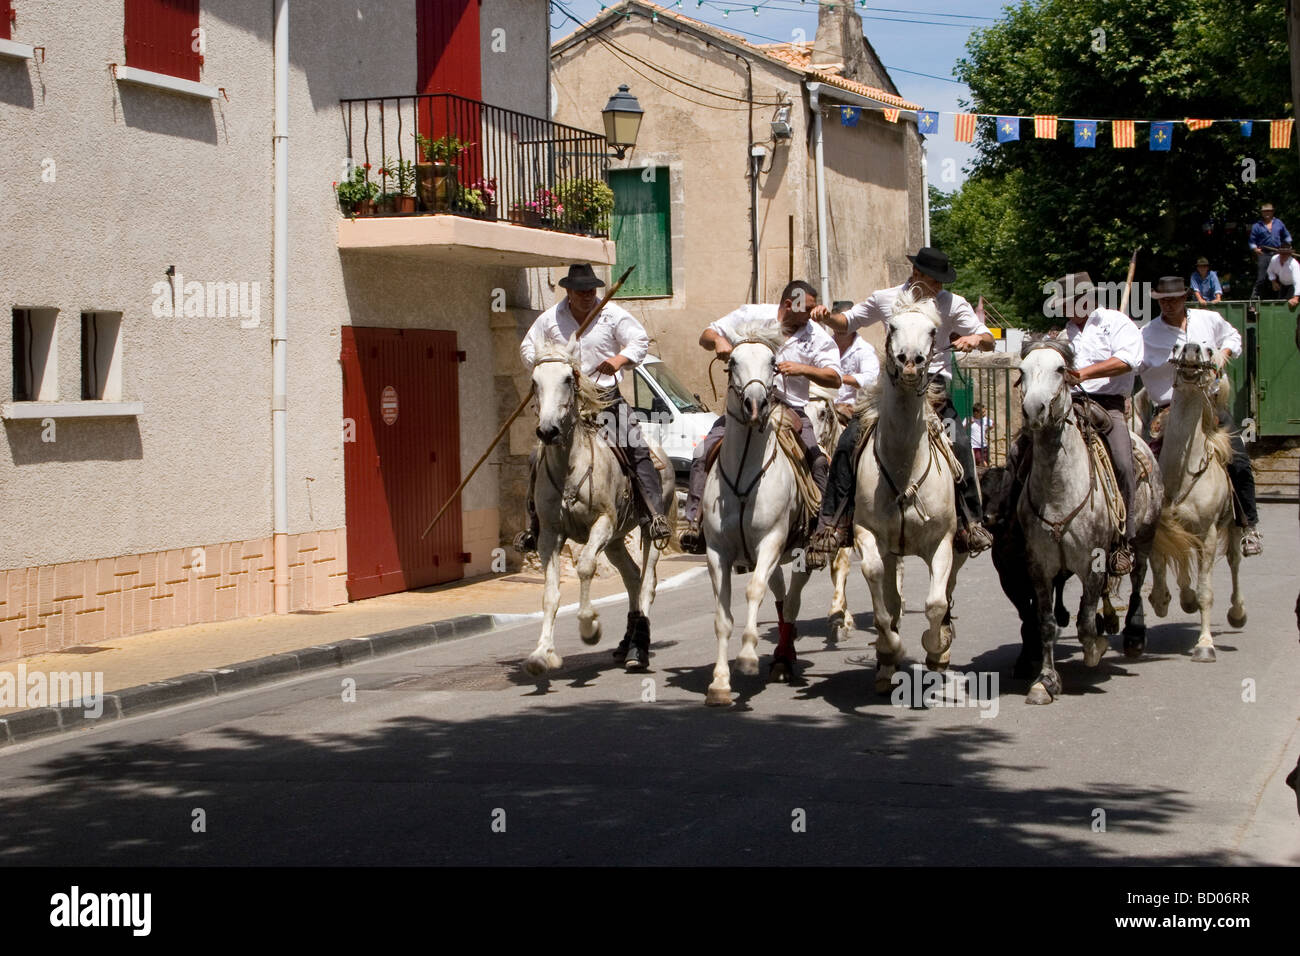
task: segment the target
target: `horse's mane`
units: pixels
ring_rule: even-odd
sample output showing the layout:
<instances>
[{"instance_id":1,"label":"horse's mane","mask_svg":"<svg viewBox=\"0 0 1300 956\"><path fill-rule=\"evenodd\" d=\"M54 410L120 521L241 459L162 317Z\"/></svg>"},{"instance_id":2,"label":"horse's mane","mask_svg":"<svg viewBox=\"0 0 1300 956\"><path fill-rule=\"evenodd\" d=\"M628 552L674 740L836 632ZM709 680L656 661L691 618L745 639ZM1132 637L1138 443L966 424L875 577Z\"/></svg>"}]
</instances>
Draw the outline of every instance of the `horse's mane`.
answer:
<instances>
[{"instance_id":1,"label":"horse's mane","mask_svg":"<svg viewBox=\"0 0 1300 956\"><path fill-rule=\"evenodd\" d=\"M592 423L600 414L608 408L608 403L604 398L604 390L591 378L582 374L577 354L566 346L562 346L552 342L546 342L537 351L534 364L544 359L557 359L566 362L573 371L575 379L579 418L586 423Z\"/></svg>"},{"instance_id":2,"label":"horse's mane","mask_svg":"<svg viewBox=\"0 0 1300 956\"><path fill-rule=\"evenodd\" d=\"M779 324L773 321L760 319L745 319L738 323L724 335L733 347L746 341L757 341L767 345L775 352L779 351L785 342L786 337Z\"/></svg>"},{"instance_id":3,"label":"horse's mane","mask_svg":"<svg viewBox=\"0 0 1300 956\"><path fill-rule=\"evenodd\" d=\"M936 328L940 325L941 319L934 298L925 295L920 292L919 287L910 286L899 293L892 307L891 318L910 313L919 313L926 317Z\"/></svg>"},{"instance_id":4,"label":"horse's mane","mask_svg":"<svg viewBox=\"0 0 1300 956\"><path fill-rule=\"evenodd\" d=\"M1075 361L1075 353L1071 344L1065 340L1048 338L1034 341L1026 341L1021 347L1021 358L1023 359L1035 350L1049 349L1061 355L1065 362L1067 368L1073 368Z\"/></svg>"}]
</instances>

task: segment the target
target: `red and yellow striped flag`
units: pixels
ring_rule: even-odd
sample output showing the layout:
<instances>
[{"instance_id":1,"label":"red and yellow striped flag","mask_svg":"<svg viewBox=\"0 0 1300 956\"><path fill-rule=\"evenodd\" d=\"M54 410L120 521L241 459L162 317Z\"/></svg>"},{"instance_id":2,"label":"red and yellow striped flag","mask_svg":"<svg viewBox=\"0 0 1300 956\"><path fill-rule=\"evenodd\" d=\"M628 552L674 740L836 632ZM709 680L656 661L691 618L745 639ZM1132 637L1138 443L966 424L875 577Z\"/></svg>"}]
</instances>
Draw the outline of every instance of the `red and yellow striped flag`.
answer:
<instances>
[{"instance_id":1,"label":"red and yellow striped flag","mask_svg":"<svg viewBox=\"0 0 1300 956\"><path fill-rule=\"evenodd\" d=\"M1293 119L1270 121L1270 148L1289 148L1294 124Z\"/></svg>"},{"instance_id":2,"label":"red and yellow striped flag","mask_svg":"<svg viewBox=\"0 0 1300 956\"><path fill-rule=\"evenodd\" d=\"M1135 148L1135 125L1133 120L1117 120L1112 122L1112 144L1114 148Z\"/></svg>"},{"instance_id":3,"label":"red and yellow striped flag","mask_svg":"<svg viewBox=\"0 0 1300 956\"><path fill-rule=\"evenodd\" d=\"M887 108L883 111L885 119L889 122L894 123L898 121L900 110L896 109Z\"/></svg>"},{"instance_id":4,"label":"red and yellow striped flag","mask_svg":"<svg viewBox=\"0 0 1300 956\"><path fill-rule=\"evenodd\" d=\"M1214 121L1207 119L1197 119L1187 118L1184 121L1189 130L1193 131L1203 129L1212 125Z\"/></svg>"},{"instance_id":5,"label":"red and yellow striped flag","mask_svg":"<svg viewBox=\"0 0 1300 956\"><path fill-rule=\"evenodd\" d=\"M1040 115L1036 114L1034 118L1035 134L1036 138L1044 138L1055 139L1057 136L1057 115Z\"/></svg>"},{"instance_id":6,"label":"red and yellow striped flag","mask_svg":"<svg viewBox=\"0 0 1300 956\"><path fill-rule=\"evenodd\" d=\"M959 142L973 142L975 129L976 114L966 113L959 113L955 115L955 140Z\"/></svg>"}]
</instances>

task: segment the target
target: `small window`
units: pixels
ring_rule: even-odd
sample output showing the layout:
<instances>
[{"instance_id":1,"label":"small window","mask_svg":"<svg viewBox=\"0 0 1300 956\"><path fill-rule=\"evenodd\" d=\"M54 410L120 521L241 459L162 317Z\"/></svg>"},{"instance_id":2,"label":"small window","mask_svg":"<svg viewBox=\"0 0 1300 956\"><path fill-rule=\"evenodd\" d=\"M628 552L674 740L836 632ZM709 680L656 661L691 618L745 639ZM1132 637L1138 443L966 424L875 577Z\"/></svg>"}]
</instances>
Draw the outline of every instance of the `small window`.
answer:
<instances>
[{"instance_id":1,"label":"small window","mask_svg":"<svg viewBox=\"0 0 1300 956\"><path fill-rule=\"evenodd\" d=\"M618 261L613 272L619 274L632 264L638 266L621 290L623 297L667 296L672 294L669 201L669 168L657 167L648 171L640 169L611 171L609 181L616 198L610 237L615 241Z\"/></svg>"},{"instance_id":2,"label":"small window","mask_svg":"<svg viewBox=\"0 0 1300 956\"><path fill-rule=\"evenodd\" d=\"M12 8L11 0L0 0L0 39L12 39L11 29L12 23L15 17L15 13Z\"/></svg>"},{"instance_id":3,"label":"small window","mask_svg":"<svg viewBox=\"0 0 1300 956\"><path fill-rule=\"evenodd\" d=\"M13 308L12 313L12 327L13 401L56 401L58 396L57 350L55 344L57 308Z\"/></svg>"},{"instance_id":4,"label":"small window","mask_svg":"<svg viewBox=\"0 0 1300 956\"><path fill-rule=\"evenodd\" d=\"M125 60L126 66L194 81L200 80L200 67L203 62L201 36L199 25L199 0L125 0L124 23Z\"/></svg>"},{"instance_id":5,"label":"small window","mask_svg":"<svg viewBox=\"0 0 1300 956\"><path fill-rule=\"evenodd\" d=\"M81 351L82 385L81 396L82 400L121 401L121 312L88 311L81 314Z\"/></svg>"}]
</instances>

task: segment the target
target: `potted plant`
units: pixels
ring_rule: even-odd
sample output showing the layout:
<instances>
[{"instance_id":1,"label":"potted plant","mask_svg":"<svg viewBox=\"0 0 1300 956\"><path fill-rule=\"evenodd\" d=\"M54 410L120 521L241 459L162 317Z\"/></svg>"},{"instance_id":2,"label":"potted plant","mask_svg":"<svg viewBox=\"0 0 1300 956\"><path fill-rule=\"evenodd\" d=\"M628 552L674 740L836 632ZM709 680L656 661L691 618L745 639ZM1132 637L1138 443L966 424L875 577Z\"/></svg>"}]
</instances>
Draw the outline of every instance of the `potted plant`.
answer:
<instances>
[{"instance_id":1,"label":"potted plant","mask_svg":"<svg viewBox=\"0 0 1300 956\"><path fill-rule=\"evenodd\" d=\"M572 179L559 184L556 188L556 195L565 210L564 224L569 230L589 234L607 234L609 226L609 219L614 207L615 198L612 189L604 182L594 179Z\"/></svg>"},{"instance_id":2,"label":"potted plant","mask_svg":"<svg viewBox=\"0 0 1300 956\"><path fill-rule=\"evenodd\" d=\"M369 180L370 163L353 167L350 177L342 182L335 184L336 191L340 207L344 214L359 217L373 216L376 198L379 192L379 186Z\"/></svg>"},{"instance_id":3,"label":"potted plant","mask_svg":"<svg viewBox=\"0 0 1300 956\"><path fill-rule=\"evenodd\" d=\"M395 160L389 159L382 168L385 180L395 179L396 189L383 195L393 203L389 214L405 215L414 213L416 209L416 198L414 194L415 180L415 163L411 160Z\"/></svg>"},{"instance_id":4,"label":"potted plant","mask_svg":"<svg viewBox=\"0 0 1300 956\"><path fill-rule=\"evenodd\" d=\"M448 209L456 197L457 181L457 171L454 162L457 157L473 144L448 135L433 139L417 135L416 140L426 161L416 165L417 195L427 210L440 211Z\"/></svg>"},{"instance_id":5,"label":"potted plant","mask_svg":"<svg viewBox=\"0 0 1300 956\"><path fill-rule=\"evenodd\" d=\"M496 220L498 211L497 196L497 182L495 178L488 179L480 178L474 182L470 188L478 192L486 206L482 217L491 220Z\"/></svg>"},{"instance_id":6,"label":"potted plant","mask_svg":"<svg viewBox=\"0 0 1300 956\"><path fill-rule=\"evenodd\" d=\"M565 213L565 208L555 193L544 187L538 187L532 200L524 205L536 214L539 224L545 228L549 228L562 219Z\"/></svg>"},{"instance_id":7,"label":"potted plant","mask_svg":"<svg viewBox=\"0 0 1300 956\"><path fill-rule=\"evenodd\" d=\"M487 210L487 205L481 192L476 188L458 187L455 203L455 207L457 211L465 212L477 218L483 218Z\"/></svg>"}]
</instances>

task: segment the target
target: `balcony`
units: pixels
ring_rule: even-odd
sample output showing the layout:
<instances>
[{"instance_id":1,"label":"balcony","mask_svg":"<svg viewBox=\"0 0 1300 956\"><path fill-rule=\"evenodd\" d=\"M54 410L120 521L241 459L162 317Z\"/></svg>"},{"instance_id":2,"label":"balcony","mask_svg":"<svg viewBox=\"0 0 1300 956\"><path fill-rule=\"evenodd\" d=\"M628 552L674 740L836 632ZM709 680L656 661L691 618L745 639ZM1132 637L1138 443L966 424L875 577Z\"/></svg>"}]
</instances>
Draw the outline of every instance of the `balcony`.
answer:
<instances>
[{"instance_id":1,"label":"balcony","mask_svg":"<svg viewBox=\"0 0 1300 956\"><path fill-rule=\"evenodd\" d=\"M340 100L340 107L354 175L339 192L338 249L359 253L369 251L451 263L532 267L560 266L579 261L613 265L616 247L608 237L610 213L600 200L612 208L612 194L608 193L606 147L601 135L450 94Z\"/></svg>"}]
</instances>

